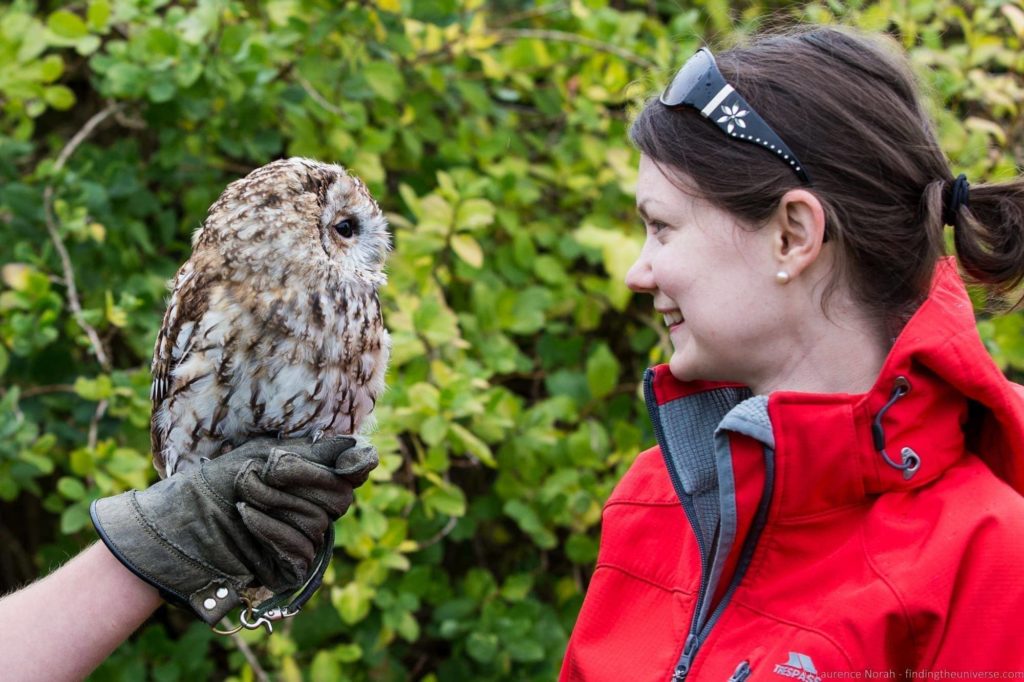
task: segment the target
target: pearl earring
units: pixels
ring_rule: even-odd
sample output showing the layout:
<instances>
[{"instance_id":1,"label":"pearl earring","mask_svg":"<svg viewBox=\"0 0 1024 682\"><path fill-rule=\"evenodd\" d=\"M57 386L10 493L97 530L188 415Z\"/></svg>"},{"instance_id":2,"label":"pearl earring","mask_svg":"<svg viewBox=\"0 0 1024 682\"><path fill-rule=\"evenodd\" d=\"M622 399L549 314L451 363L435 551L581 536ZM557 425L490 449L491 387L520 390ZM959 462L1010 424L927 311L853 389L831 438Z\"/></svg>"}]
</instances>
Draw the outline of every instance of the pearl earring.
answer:
<instances>
[{"instance_id":1,"label":"pearl earring","mask_svg":"<svg viewBox=\"0 0 1024 682\"><path fill-rule=\"evenodd\" d=\"M776 280L778 283L783 285L788 283L790 280L790 276L788 272L783 270L779 270L776 275Z\"/></svg>"}]
</instances>

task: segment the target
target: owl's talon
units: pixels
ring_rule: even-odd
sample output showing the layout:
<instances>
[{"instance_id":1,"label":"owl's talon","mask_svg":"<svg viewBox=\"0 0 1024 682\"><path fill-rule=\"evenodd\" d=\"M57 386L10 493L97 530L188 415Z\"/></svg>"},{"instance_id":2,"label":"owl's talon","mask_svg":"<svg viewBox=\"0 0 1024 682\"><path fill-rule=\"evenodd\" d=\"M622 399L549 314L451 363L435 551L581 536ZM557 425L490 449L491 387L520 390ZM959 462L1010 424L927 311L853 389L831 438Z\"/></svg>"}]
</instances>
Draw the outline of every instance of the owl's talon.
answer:
<instances>
[{"instance_id":1,"label":"owl's talon","mask_svg":"<svg viewBox=\"0 0 1024 682\"><path fill-rule=\"evenodd\" d=\"M316 443L323 438L324 434L324 429L318 429L312 433L312 443Z\"/></svg>"}]
</instances>

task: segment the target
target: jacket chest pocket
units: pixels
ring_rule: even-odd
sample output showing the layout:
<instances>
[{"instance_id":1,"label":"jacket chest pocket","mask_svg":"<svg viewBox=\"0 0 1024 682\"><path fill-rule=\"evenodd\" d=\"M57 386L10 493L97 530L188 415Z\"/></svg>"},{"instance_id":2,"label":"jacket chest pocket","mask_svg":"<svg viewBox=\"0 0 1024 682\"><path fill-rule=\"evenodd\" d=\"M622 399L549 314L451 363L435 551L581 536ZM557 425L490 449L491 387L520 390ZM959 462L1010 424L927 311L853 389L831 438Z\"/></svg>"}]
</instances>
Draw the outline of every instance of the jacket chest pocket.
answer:
<instances>
[{"instance_id":1,"label":"jacket chest pocket","mask_svg":"<svg viewBox=\"0 0 1024 682\"><path fill-rule=\"evenodd\" d=\"M726 646L724 641L708 652L708 659L702 668L707 674L702 674L700 669L690 676L691 680L717 679L723 682L784 682L791 679L800 682L821 682L826 679L868 679L862 670L852 671L846 655L832 643L816 634L791 632L789 637L782 637L775 641L770 628L764 628L761 633L751 633L752 637L737 646ZM896 679L895 673L872 675L880 679ZM761 643L750 648L751 639Z\"/></svg>"}]
</instances>

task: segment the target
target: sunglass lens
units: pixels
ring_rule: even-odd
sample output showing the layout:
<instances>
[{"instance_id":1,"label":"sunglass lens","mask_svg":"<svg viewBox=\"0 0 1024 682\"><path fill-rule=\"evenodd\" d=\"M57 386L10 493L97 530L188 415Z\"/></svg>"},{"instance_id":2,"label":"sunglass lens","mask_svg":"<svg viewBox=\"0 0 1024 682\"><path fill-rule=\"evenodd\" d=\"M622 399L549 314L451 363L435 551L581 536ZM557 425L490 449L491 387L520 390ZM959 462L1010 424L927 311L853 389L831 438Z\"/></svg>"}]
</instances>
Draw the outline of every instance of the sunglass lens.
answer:
<instances>
[{"instance_id":1,"label":"sunglass lens","mask_svg":"<svg viewBox=\"0 0 1024 682\"><path fill-rule=\"evenodd\" d=\"M676 106L682 103L702 78L706 75L712 64L712 59L710 55L705 49L701 49L690 58L680 69L662 95L660 99L663 104L670 106Z\"/></svg>"}]
</instances>

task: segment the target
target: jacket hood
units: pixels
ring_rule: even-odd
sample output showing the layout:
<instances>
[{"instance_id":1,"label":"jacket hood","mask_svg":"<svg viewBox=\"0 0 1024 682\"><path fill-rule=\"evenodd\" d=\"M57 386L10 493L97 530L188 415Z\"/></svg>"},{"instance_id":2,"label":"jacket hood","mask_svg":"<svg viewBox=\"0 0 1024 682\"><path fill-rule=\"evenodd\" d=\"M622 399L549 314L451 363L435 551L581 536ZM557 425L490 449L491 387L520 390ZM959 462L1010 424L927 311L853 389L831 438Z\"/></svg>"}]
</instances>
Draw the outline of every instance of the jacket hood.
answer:
<instances>
[{"instance_id":1,"label":"jacket hood","mask_svg":"<svg viewBox=\"0 0 1024 682\"><path fill-rule=\"evenodd\" d=\"M864 394L820 394L780 391L769 394L767 409L774 438L779 493L783 504L795 515L817 514L840 505L857 503L867 495L917 488L933 481L968 452L978 455L999 478L1024 495L1024 388L1008 381L993 361L978 335L972 305L952 257L938 263L928 296L897 337L872 388ZM712 382L680 382L672 376L666 364L653 368L653 396L658 406L690 395L738 385ZM896 467L907 448L921 459L919 468L910 477Z\"/></svg>"}]
</instances>

